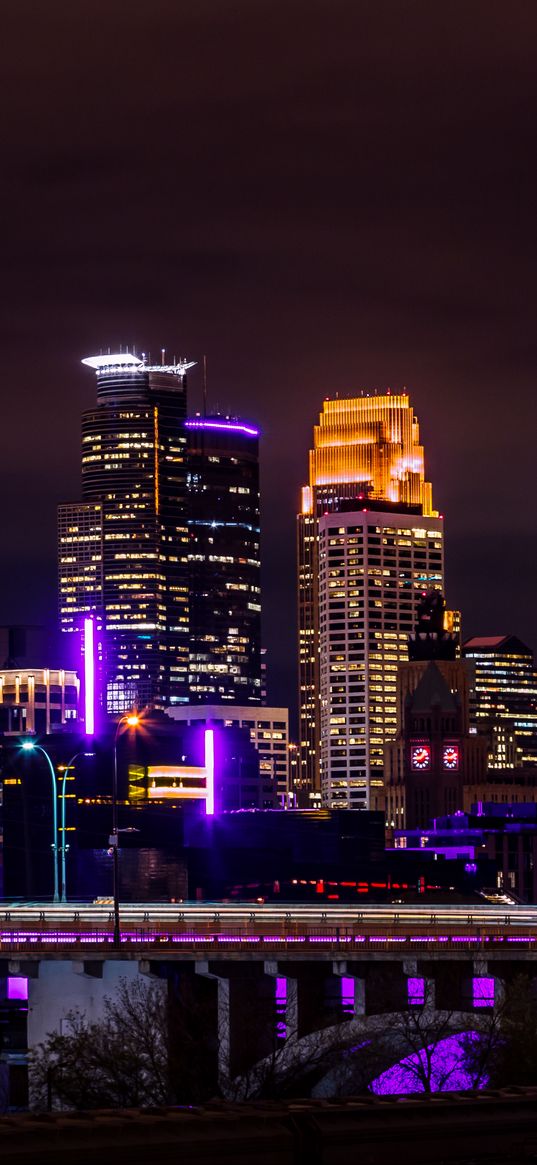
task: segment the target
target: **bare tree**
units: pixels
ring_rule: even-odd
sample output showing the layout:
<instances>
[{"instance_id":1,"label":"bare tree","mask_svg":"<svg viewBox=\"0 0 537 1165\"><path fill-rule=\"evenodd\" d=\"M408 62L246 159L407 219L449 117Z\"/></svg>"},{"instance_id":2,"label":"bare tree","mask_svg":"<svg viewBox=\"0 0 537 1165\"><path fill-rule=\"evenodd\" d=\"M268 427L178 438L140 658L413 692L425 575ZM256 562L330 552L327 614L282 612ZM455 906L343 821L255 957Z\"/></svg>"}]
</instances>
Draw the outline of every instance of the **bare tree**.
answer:
<instances>
[{"instance_id":1,"label":"bare tree","mask_svg":"<svg viewBox=\"0 0 537 1165\"><path fill-rule=\"evenodd\" d=\"M466 1060L465 1047L462 1042L462 1036L468 1025L452 1010L436 1010L434 1004L434 987L426 981L423 1003L412 1005L396 1015L389 1037L402 1053L399 1064L400 1072L418 1086L418 1090L428 1094L439 1091L447 1091L456 1076L465 1070Z\"/></svg>"},{"instance_id":2,"label":"bare tree","mask_svg":"<svg viewBox=\"0 0 537 1165\"><path fill-rule=\"evenodd\" d=\"M537 996L536 981L524 973L514 977L504 990L503 996L492 1011L478 1020L476 1026L480 1040L466 1040L465 1051L469 1068L477 1082L477 1087L487 1083L494 1087L514 1085L527 1086L537 1084Z\"/></svg>"},{"instance_id":3,"label":"bare tree","mask_svg":"<svg viewBox=\"0 0 537 1165\"><path fill-rule=\"evenodd\" d=\"M164 1104L170 1101L171 1092L168 1068L169 1058L169 1032L167 1000L162 984L136 980L131 984L122 978L115 998L106 998L102 1020L89 1023L82 1011L71 1011L64 1022L66 1031L62 1033L52 1032L32 1053L30 1064L30 1085L33 1107L42 1109L55 1107L84 1110L99 1107L137 1107L150 1104Z\"/></svg>"}]
</instances>

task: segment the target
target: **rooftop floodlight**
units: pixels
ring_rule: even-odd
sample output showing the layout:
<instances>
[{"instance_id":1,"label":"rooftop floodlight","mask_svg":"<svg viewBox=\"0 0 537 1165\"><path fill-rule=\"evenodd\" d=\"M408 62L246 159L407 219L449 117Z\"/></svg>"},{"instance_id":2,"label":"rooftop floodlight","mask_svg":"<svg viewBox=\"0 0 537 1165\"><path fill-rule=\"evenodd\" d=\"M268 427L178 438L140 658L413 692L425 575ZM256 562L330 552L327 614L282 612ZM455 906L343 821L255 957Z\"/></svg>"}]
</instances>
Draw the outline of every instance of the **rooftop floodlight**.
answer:
<instances>
[{"instance_id":1,"label":"rooftop floodlight","mask_svg":"<svg viewBox=\"0 0 537 1165\"><path fill-rule=\"evenodd\" d=\"M130 353L126 352L125 353L103 354L82 359L81 363L97 371L114 367L140 367L143 363L142 359Z\"/></svg>"}]
</instances>

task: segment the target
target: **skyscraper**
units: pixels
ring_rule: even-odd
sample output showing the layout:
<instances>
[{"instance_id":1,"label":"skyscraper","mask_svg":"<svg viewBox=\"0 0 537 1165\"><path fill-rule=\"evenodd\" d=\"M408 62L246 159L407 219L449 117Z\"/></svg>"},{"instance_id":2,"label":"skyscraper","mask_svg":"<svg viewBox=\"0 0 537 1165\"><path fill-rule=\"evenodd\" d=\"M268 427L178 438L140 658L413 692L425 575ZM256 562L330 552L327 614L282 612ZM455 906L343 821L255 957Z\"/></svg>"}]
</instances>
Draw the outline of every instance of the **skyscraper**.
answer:
<instances>
[{"instance_id":1,"label":"skyscraper","mask_svg":"<svg viewBox=\"0 0 537 1165\"><path fill-rule=\"evenodd\" d=\"M496 636L474 637L466 641L463 647L463 656L470 662L472 672L471 709L473 722L479 734L487 738L489 766L492 770L523 766L537 766L537 678L532 650L514 635Z\"/></svg>"},{"instance_id":2,"label":"skyscraper","mask_svg":"<svg viewBox=\"0 0 537 1165\"><path fill-rule=\"evenodd\" d=\"M59 506L59 568L60 624L64 632L80 632L85 615L93 614L96 623L103 711L114 714L149 703L172 704L188 700L188 531L186 519L186 380L187 362L160 365L152 366L131 353L90 357L82 362L95 371L97 382L97 407L82 414L82 502Z\"/></svg>"},{"instance_id":3,"label":"skyscraper","mask_svg":"<svg viewBox=\"0 0 537 1165\"><path fill-rule=\"evenodd\" d=\"M261 698L260 623L261 619L260 566L259 432L247 422L224 416L191 417L186 423L188 472L187 481L188 524L189 638L189 682L190 704L260 704Z\"/></svg>"},{"instance_id":4,"label":"skyscraper","mask_svg":"<svg viewBox=\"0 0 537 1165\"><path fill-rule=\"evenodd\" d=\"M303 804L319 790L326 805L357 807L382 805L383 745L396 730L395 680L398 663L406 657L408 635L415 622L418 604L424 591L443 586L443 521L432 508L432 490L424 475L424 454L419 439L419 427L407 394L386 394L324 401L309 457L309 484L304 488L298 524L300 767L298 795Z\"/></svg>"}]
</instances>

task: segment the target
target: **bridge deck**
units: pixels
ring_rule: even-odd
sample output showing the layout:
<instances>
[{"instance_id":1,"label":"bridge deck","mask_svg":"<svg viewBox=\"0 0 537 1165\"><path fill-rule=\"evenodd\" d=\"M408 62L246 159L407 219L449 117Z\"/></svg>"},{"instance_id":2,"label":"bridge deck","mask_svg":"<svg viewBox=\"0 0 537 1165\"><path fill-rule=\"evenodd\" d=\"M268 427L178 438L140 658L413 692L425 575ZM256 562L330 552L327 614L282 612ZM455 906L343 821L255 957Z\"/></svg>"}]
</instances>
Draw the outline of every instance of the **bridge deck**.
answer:
<instances>
[{"instance_id":1,"label":"bridge deck","mask_svg":"<svg viewBox=\"0 0 537 1165\"><path fill-rule=\"evenodd\" d=\"M126 904L121 907L121 954L155 951L220 958L239 953L265 957L324 957L331 952L350 959L388 954L397 957L427 953L436 956L486 951L487 957L514 952L534 952L537 941L537 907L512 905L425 906L369 906L365 907L255 904ZM113 942L113 907L109 901L92 904L72 903L59 905L36 903L6 905L0 913L0 953L57 953L70 951L110 953Z\"/></svg>"}]
</instances>

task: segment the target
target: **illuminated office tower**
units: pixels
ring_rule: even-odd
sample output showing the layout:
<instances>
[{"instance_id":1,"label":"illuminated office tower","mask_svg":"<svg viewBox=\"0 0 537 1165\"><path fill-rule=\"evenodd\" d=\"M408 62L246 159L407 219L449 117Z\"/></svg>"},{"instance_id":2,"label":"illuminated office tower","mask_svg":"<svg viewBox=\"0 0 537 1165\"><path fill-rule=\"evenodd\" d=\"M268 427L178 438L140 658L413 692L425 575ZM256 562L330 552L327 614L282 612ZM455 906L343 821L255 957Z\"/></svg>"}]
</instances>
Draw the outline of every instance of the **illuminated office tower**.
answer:
<instances>
[{"instance_id":1,"label":"illuminated office tower","mask_svg":"<svg viewBox=\"0 0 537 1165\"><path fill-rule=\"evenodd\" d=\"M65 632L81 631L84 617L93 613L99 638L98 653L102 670L102 710L113 715L149 703L172 704L188 700L188 604L186 494L186 362L152 366L130 353L90 357L82 362L95 371L97 382L97 405L82 415L82 502L59 506L59 565L60 625Z\"/></svg>"},{"instance_id":2,"label":"illuminated office tower","mask_svg":"<svg viewBox=\"0 0 537 1165\"><path fill-rule=\"evenodd\" d=\"M523 766L537 766L537 678L532 650L514 635L474 637L463 643L463 655L471 664L471 689L470 704L472 721L479 734L487 737L489 768L502 769Z\"/></svg>"},{"instance_id":3,"label":"illuminated office tower","mask_svg":"<svg viewBox=\"0 0 537 1165\"><path fill-rule=\"evenodd\" d=\"M407 638L416 620L417 606L424 590L443 586L443 521L432 508L431 485L425 480L423 449L419 441L419 427L407 394L387 394L324 401L309 460L309 483L303 490L298 536L300 762L297 795L303 805L322 795L323 803L336 806L373 807L382 802L383 744L395 730L395 679L398 662L407 658Z\"/></svg>"},{"instance_id":4,"label":"illuminated office tower","mask_svg":"<svg viewBox=\"0 0 537 1165\"><path fill-rule=\"evenodd\" d=\"M224 416L197 417L186 421L188 452L188 524L189 596L190 608L189 681L190 703L213 704L260 704L262 695L260 644L260 541L259 448L258 431L245 421Z\"/></svg>"}]
</instances>

